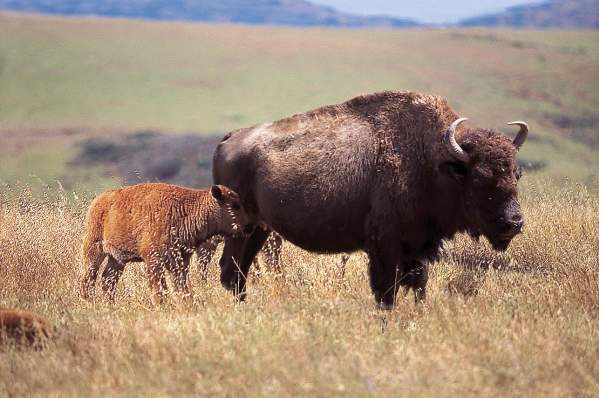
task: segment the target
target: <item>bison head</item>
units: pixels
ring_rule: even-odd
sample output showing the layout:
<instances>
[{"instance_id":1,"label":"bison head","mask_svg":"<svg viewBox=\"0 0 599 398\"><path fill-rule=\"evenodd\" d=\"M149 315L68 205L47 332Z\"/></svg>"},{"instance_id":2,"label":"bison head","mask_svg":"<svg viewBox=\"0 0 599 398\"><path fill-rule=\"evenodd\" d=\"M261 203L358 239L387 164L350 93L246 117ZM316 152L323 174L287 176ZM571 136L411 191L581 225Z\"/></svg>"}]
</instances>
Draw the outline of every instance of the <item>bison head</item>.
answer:
<instances>
[{"instance_id":1,"label":"bison head","mask_svg":"<svg viewBox=\"0 0 599 398\"><path fill-rule=\"evenodd\" d=\"M451 124L444 134L444 142L452 159L441 164L440 171L450 176L452 183L458 185L466 229L474 236L485 235L496 250L505 250L513 238L521 232L524 224L522 212L518 199L517 184L521 174L516 157L517 152L526 139L528 132L527 124L519 121L508 123L510 125L520 125L520 130L516 138L512 141L499 132L486 129L463 129L456 141L455 129L467 118L460 118Z\"/></svg>"},{"instance_id":2,"label":"bison head","mask_svg":"<svg viewBox=\"0 0 599 398\"><path fill-rule=\"evenodd\" d=\"M222 185L213 185L210 190L212 195L216 200L220 214L219 219L220 220L219 231L222 235L229 236L235 236L249 233L254 229L249 220L249 218L242 205L238 194L232 190Z\"/></svg>"}]
</instances>

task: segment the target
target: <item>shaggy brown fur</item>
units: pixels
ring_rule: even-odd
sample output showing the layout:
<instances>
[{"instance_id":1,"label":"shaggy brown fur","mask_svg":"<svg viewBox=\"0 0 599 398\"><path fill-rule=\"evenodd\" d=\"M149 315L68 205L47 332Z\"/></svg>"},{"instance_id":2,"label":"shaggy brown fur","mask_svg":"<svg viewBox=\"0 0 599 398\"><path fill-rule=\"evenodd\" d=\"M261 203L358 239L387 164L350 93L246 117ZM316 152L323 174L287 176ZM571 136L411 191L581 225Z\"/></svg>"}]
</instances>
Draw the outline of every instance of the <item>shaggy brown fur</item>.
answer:
<instances>
[{"instance_id":1,"label":"shaggy brown fur","mask_svg":"<svg viewBox=\"0 0 599 398\"><path fill-rule=\"evenodd\" d=\"M223 186L214 186L207 190L189 189L173 185L157 184L141 184L103 193L92 202L87 214L86 231L83 244L84 272L81 282L81 296L87 299L92 293L98 271L104 259L109 259L102 277L102 286L110 301L114 301L116 286L127 262L144 261L152 292L152 302L161 303L166 292L165 269L171 273L175 290L190 298L188 282L189 261L192 254L200 244L217 234L228 236L240 234L242 228L249 228L246 215L235 192Z\"/></svg>"},{"instance_id":2,"label":"shaggy brown fur","mask_svg":"<svg viewBox=\"0 0 599 398\"><path fill-rule=\"evenodd\" d=\"M427 279L427 261L435 259L443 239L450 239L456 232L467 231L474 235L484 234L497 250L504 250L521 228L522 220L516 189L519 170L516 158L517 148L507 137L497 131L459 126L455 135L457 142L467 154L468 161L460 160L449 150L443 139L445 130L459 117L443 98L411 92L383 92L358 97L341 104L321 108L274 122L235 131L225 136L215 152L213 167L214 181L231 187L238 193L253 222L267 224L286 239L307 250L328 253L364 250L369 256L371 286L377 301L387 307L393 305L397 288L402 285L415 290L418 299L423 297ZM244 299L245 294L245 276L253 258L266 238L266 232L256 229L251 237L227 239L221 262L221 283Z\"/></svg>"},{"instance_id":3,"label":"shaggy brown fur","mask_svg":"<svg viewBox=\"0 0 599 398\"><path fill-rule=\"evenodd\" d=\"M36 314L26 311L14 309L0 309L0 347L4 345L12 343L20 347L32 347L37 349L41 349L54 332L54 327L44 318Z\"/></svg>"}]
</instances>

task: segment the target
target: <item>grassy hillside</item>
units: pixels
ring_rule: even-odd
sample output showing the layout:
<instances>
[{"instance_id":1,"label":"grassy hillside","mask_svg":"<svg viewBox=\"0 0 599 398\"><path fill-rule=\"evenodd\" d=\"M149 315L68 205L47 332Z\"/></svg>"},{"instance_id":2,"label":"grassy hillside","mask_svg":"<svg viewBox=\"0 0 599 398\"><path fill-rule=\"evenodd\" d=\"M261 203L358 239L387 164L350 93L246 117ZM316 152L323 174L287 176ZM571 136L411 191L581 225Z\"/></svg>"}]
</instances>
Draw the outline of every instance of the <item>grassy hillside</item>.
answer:
<instances>
[{"instance_id":1,"label":"grassy hillside","mask_svg":"<svg viewBox=\"0 0 599 398\"><path fill-rule=\"evenodd\" d=\"M193 1L143 0L54 0L50 2L42 0L0 0L0 9L66 15L88 15L162 20L206 21L219 23L230 22L248 24L261 24L295 26L337 26L366 27L370 26L405 27L418 25L415 21L383 16L365 16L340 12L332 8L301 0L239 0Z\"/></svg>"},{"instance_id":2,"label":"grassy hillside","mask_svg":"<svg viewBox=\"0 0 599 398\"><path fill-rule=\"evenodd\" d=\"M90 304L78 298L82 218L86 203L73 207L58 203L39 203L25 198L2 205L0 213L0 306L24 308L43 314L60 329L57 338L41 353L6 348L0 352L0 396L121 397L151 396L330 397L488 397L595 397L599 392L599 275L596 268L599 263L599 199L574 186L571 190L554 193L541 188L523 198L528 227L505 254L495 254L485 242L478 244L463 236L448 245L441 261L432 267L427 303L415 307L412 295L400 295L398 307L389 313L376 310L368 285L366 257L353 253L345 269L340 267L339 256L313 256L287 244L283 249L283 274L277 275L262 267L262 274L251 273L248 301L239 306L219 284L215 257L207 282L202 280L197 269L192 267L193 309L179 310L176 298L159 309L148 306L149 289L142 264L129 264L119 285L116 305L107 305L98 286L98 300Z\"/></svg>"},{"instance_id":3,"label":"grassy hillside","mask_svg":"<svg viewBox=\"0 0 599 398\"><path fill-rule=\"evenodd\" d=\"M0 13L0 137L11 150L0 149L0 154L9 165L0 169L0 177L11 181L41 171L32 167L23 152L31 151L48 136L52 143L65 148L88 135L151 129L173 132L213 133L272 120L322 105L339 102L358 94L386 89L414 90L446 96L460 113L471 118L473 124L499 128L514 134L504 123L516 119L526 119L532 127L531 139L522 152L523 159L547 165L538 176L569 177L592 185L599 174L599 79L599 32L476 30L425 30L383 31L274 28L48 17ZM68 166L65 175L55 176L72 180ZM28 136L27 146L20 143L21 136Z\"/></svg>"},{"instance_id":4,"label":"grassy hillside","mask_svg":"<svg viewBox=\"0 0 599 398\"><path fill-rule=\"evenodd\" d=\"M538 4L526 4L508 8L506 11L494 14L484 15L466 19L460 23L463 26L485 26L489 27L506 26L525 28L555 28L578 29L595 29L599 28L599 0L551 0Z\"/></svg>"}]
</instances>

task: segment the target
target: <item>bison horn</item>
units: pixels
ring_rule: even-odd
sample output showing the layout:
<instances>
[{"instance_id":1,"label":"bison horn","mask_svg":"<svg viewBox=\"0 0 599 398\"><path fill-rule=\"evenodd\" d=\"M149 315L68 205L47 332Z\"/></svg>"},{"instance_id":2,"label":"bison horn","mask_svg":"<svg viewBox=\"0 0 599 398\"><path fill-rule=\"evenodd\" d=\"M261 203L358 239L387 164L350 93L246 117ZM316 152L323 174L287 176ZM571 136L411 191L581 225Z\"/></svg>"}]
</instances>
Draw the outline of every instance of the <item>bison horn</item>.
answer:
<instances>
[{"instance_id":1,"label":"bison horn","mask_svg":"<svg viewBox=\"0 0 599 398\"><path fill-rule=\"evenodd\" d=\"M514 121L507 124L510 125L516 125L520 126L520 129L517 135L513 141L513 145L518 149L522 146L526 139L529 131L527 123L522 121Z\"/></svg>"},{"instance_id":2,"label":"bison horn","mask_svg":"<svg viewBox=\"0 0 599 398\"><path fill-rule=\"evenodd\" d=\"M445 132L443 138L446 146L448 150L454 157L463 162L468 162L469 156L460 146L457 142L455 138L455 130L459 124L469 119L467 118L459 118L453 122Z\"/></svg>"}]
</instances>

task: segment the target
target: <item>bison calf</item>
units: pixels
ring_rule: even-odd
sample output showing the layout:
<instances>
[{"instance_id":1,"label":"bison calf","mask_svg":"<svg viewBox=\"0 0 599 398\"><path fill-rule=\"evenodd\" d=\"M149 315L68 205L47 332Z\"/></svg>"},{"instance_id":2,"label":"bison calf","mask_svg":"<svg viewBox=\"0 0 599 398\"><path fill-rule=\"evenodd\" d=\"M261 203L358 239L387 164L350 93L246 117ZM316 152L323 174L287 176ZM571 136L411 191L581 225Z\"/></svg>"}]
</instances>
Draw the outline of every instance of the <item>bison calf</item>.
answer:
<instances>
[{"instance_id":1,"label":"bison calf","mask_svg":"<svg viewBox=\"0 0 599 398\"><path fill-rule=\"evenodd\" d=\"M188 274L190 257L200 244L215 235L235 236L241 233L242 229L251 229L237 194L226 187L217 185L205 190L190 189L166 184L153 183L131 186L103 193L92 202L88 211L83 246L84 272L81 282L81 296L86 299L91 296L98 271L104 259L109 258L102 276L102 286L110 301L114 301L116 286L127 262L144 261L151 289L153 304L162 303L166 290L165 269L171 273L175 290L189 299Z\"/></svg>"},{"instance_id":2,"label":"bison calf","mask_svg":"<svg viewBox=\"0 0 599 398\"><path fill-rule=\"evenodd\" d=\"M13 342L18 346L25 347L42 348L44 342L51 337L54 330L53 326L45 319L33 313L25 311L13 309L0 309L0 347L6 343Z\"/></svg>"}]
</instances>

